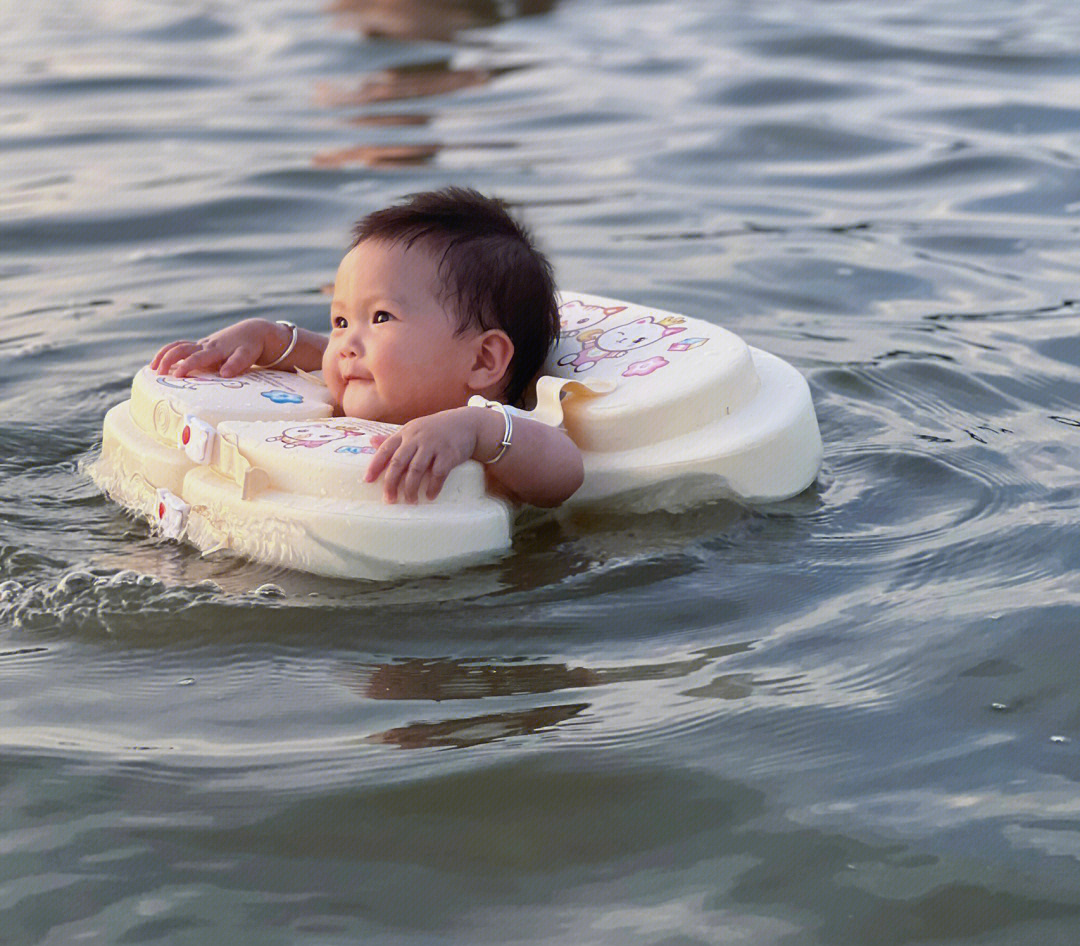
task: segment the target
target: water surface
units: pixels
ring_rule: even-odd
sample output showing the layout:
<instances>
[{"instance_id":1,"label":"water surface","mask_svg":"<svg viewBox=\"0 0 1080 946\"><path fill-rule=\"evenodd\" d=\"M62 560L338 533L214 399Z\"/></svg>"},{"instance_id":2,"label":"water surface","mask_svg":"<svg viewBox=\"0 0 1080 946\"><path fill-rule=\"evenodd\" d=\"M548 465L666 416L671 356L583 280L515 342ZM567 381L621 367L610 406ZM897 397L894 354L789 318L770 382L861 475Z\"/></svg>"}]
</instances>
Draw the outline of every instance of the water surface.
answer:
<instances>
[{"instance_id":1,"label":"water surface","mask_svg":"<svg viewBox=\"0 0 1080 946\"><path fill-rule=\"evenodd\" d=\"M483 0L105 4L44 2L0 11L0 941L16 944L566 943L583 944L1074 944L1080 935L1080 717L1073 658L1080 615L1080 345L1075 308L1080 218L1080 22L1066 0L927 3ZM327 321L327 289L354 218L406 192L452 182L506 196L555 261L560 284L711 319L799 366L811 382L827 452L819 482L799 498L764 509L717 503L676 513L598 509L534 523L502 561L431 579L384 584L333 582L197 552L159 539L100 497L80 468L95 454L102 418L158 344L248 316L282 317L316 329Z\"/></svg>"}]
</instances>

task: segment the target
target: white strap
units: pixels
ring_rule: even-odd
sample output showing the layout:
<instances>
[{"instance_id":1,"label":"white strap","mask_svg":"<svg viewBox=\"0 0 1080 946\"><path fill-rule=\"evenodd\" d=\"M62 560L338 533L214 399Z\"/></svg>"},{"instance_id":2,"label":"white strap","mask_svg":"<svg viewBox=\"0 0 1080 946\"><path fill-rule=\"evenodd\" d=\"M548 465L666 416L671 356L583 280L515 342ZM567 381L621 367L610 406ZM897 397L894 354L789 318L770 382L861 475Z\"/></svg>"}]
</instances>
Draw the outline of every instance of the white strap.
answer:
<instances>
[{"instance_id":1,"label":"white strap","mask_svg":"<svg viewBox=\"0 0 1080 946\"><path fill-rule=\"evenodd\" d=\"M539 378L536 383L536 407L531 411L523 413L527 418L555 427L561 426L564 418L562 395L564 391L571 396L595 397L610 393L616 389L616 382L597 379L586 379L580 380L546 375Z\"/></svg>"}]
</instances>

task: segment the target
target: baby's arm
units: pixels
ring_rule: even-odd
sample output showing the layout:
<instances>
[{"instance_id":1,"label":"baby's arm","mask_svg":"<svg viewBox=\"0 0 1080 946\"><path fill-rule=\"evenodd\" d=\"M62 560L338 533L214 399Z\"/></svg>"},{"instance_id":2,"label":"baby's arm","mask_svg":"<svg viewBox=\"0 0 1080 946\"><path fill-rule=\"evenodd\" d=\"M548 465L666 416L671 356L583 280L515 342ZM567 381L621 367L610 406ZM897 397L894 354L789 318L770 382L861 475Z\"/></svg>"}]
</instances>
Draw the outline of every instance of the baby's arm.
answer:
<instances>
[{"instance_id":1,"label":"baby's arm","mask_svg":"<svg viewBox=\"0 0 1080 946\"><path fill-rule=\"evenodd\" d=\"M464 407L441 412L411 421L395 434L382 441L366 473L367 482L373 481L385 470L384 495L388 502L396 502L399 492L406 502L415 502L426 478L428 498L437 496L449 472L467 459L488 460L499 452L505 428L501 412L484 407ZM502 490L515 500L532 505L548 507L560 505L580 487L583 477L582 458L577 447L563 431L527 418L514 417L511 445L498 460L487 467L490 476Z\"/></svg>"},{"instance_id":2,"label":"baby's arm","mask_svg":"<svg viewBox=\"0 0 1080 946\"><path fill-rule=\"evenodd\" d=\"M242 374L253 366L271 364L285 351L291 340L291 329L278 323L260 319L248 319L218 331L198 341L174 341L159 349L149 366L159 373L183 377L195 371L217 371L223 378ZM319 371L327 339L324 335L297 328L297 343L291 354L273 367L283 370L298 368L308 371Z\"/></svg>"}]
</instances>

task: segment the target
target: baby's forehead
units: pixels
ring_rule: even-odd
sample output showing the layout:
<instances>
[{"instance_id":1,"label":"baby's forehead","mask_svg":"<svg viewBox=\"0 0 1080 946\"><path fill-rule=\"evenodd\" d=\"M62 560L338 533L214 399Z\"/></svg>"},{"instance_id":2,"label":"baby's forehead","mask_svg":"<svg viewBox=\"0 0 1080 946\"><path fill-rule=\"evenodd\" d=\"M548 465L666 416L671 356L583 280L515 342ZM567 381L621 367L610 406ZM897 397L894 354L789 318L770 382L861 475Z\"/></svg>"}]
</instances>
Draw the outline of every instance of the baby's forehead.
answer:
<instances>
[{"instance_id":1,"label":"baby's forehead","mask_svg":"<svg viewBox=\"0 0 1080 946\"><path fill-rule=\"evenodd\" d=\"M403 275L412 287L420 287L436 293L443 293L448 282L452 281L452 274L446 271L444 251L431 240L388 240L376 238L370 238L354 245L340 261L337 271L338 281L355 277L366 279Z\"/></svg>"},{"instance_id":2,"label":"baby's forehead","mask_svg":"<svg viewBox=\"0 0 1080 946\"><path fill-rule=\"evenodd\" d=\"M453 266L455 254L447 252L448 243L435 235L425 237L392 239L369 238L356 244L346 255L339 264L335 288L363 292L369 280L374 279L394 283L403 290L424 292L436 301L450 319L457 325L468 325L473 321L461 316L462 304L458 275Z\"/></svg>"}]
</instances>

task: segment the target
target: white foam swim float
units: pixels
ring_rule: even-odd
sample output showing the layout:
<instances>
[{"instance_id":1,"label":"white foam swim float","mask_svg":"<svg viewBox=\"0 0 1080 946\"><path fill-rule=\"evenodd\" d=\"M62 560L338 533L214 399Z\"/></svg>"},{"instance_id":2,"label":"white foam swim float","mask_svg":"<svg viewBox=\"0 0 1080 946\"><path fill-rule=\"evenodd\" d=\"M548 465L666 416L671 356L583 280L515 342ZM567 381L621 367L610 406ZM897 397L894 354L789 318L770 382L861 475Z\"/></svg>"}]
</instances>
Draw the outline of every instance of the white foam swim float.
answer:
<instances>
[{"instance_id":1,"label":"white foam swim float","mask_svg":"<svg viewBox=\"0 0 1080 946\"><path fill-rule=\"evenodd\" d=\"M158 375L146 367L134 377L131 398L111 409L105 418L101 459L91 468L95 481L111 498L144 515L167 537L188 540L205 551L226 548L263 562L335 577L378 578L435 572L502 553L510 547L514 508L486 491L482 464L470 460L451 472L439 497L412 505L383 503L381 483L362 480L374 449L370 437L396 428L354 418L334 417L329 396L319 377L259 369L230 380L211 375L179 379ZM729 496L749 502L780 500L799 493L815 480L823 450L808 386L799 372L779 358L750 347L730 332L701 320L593 296L565 292L559 300L563 337L546 362L529 418L564 426L583 453L586 479L571 504L595 502L654 485L694 478L696 499Z\"/></svg>"}]
</instances>

